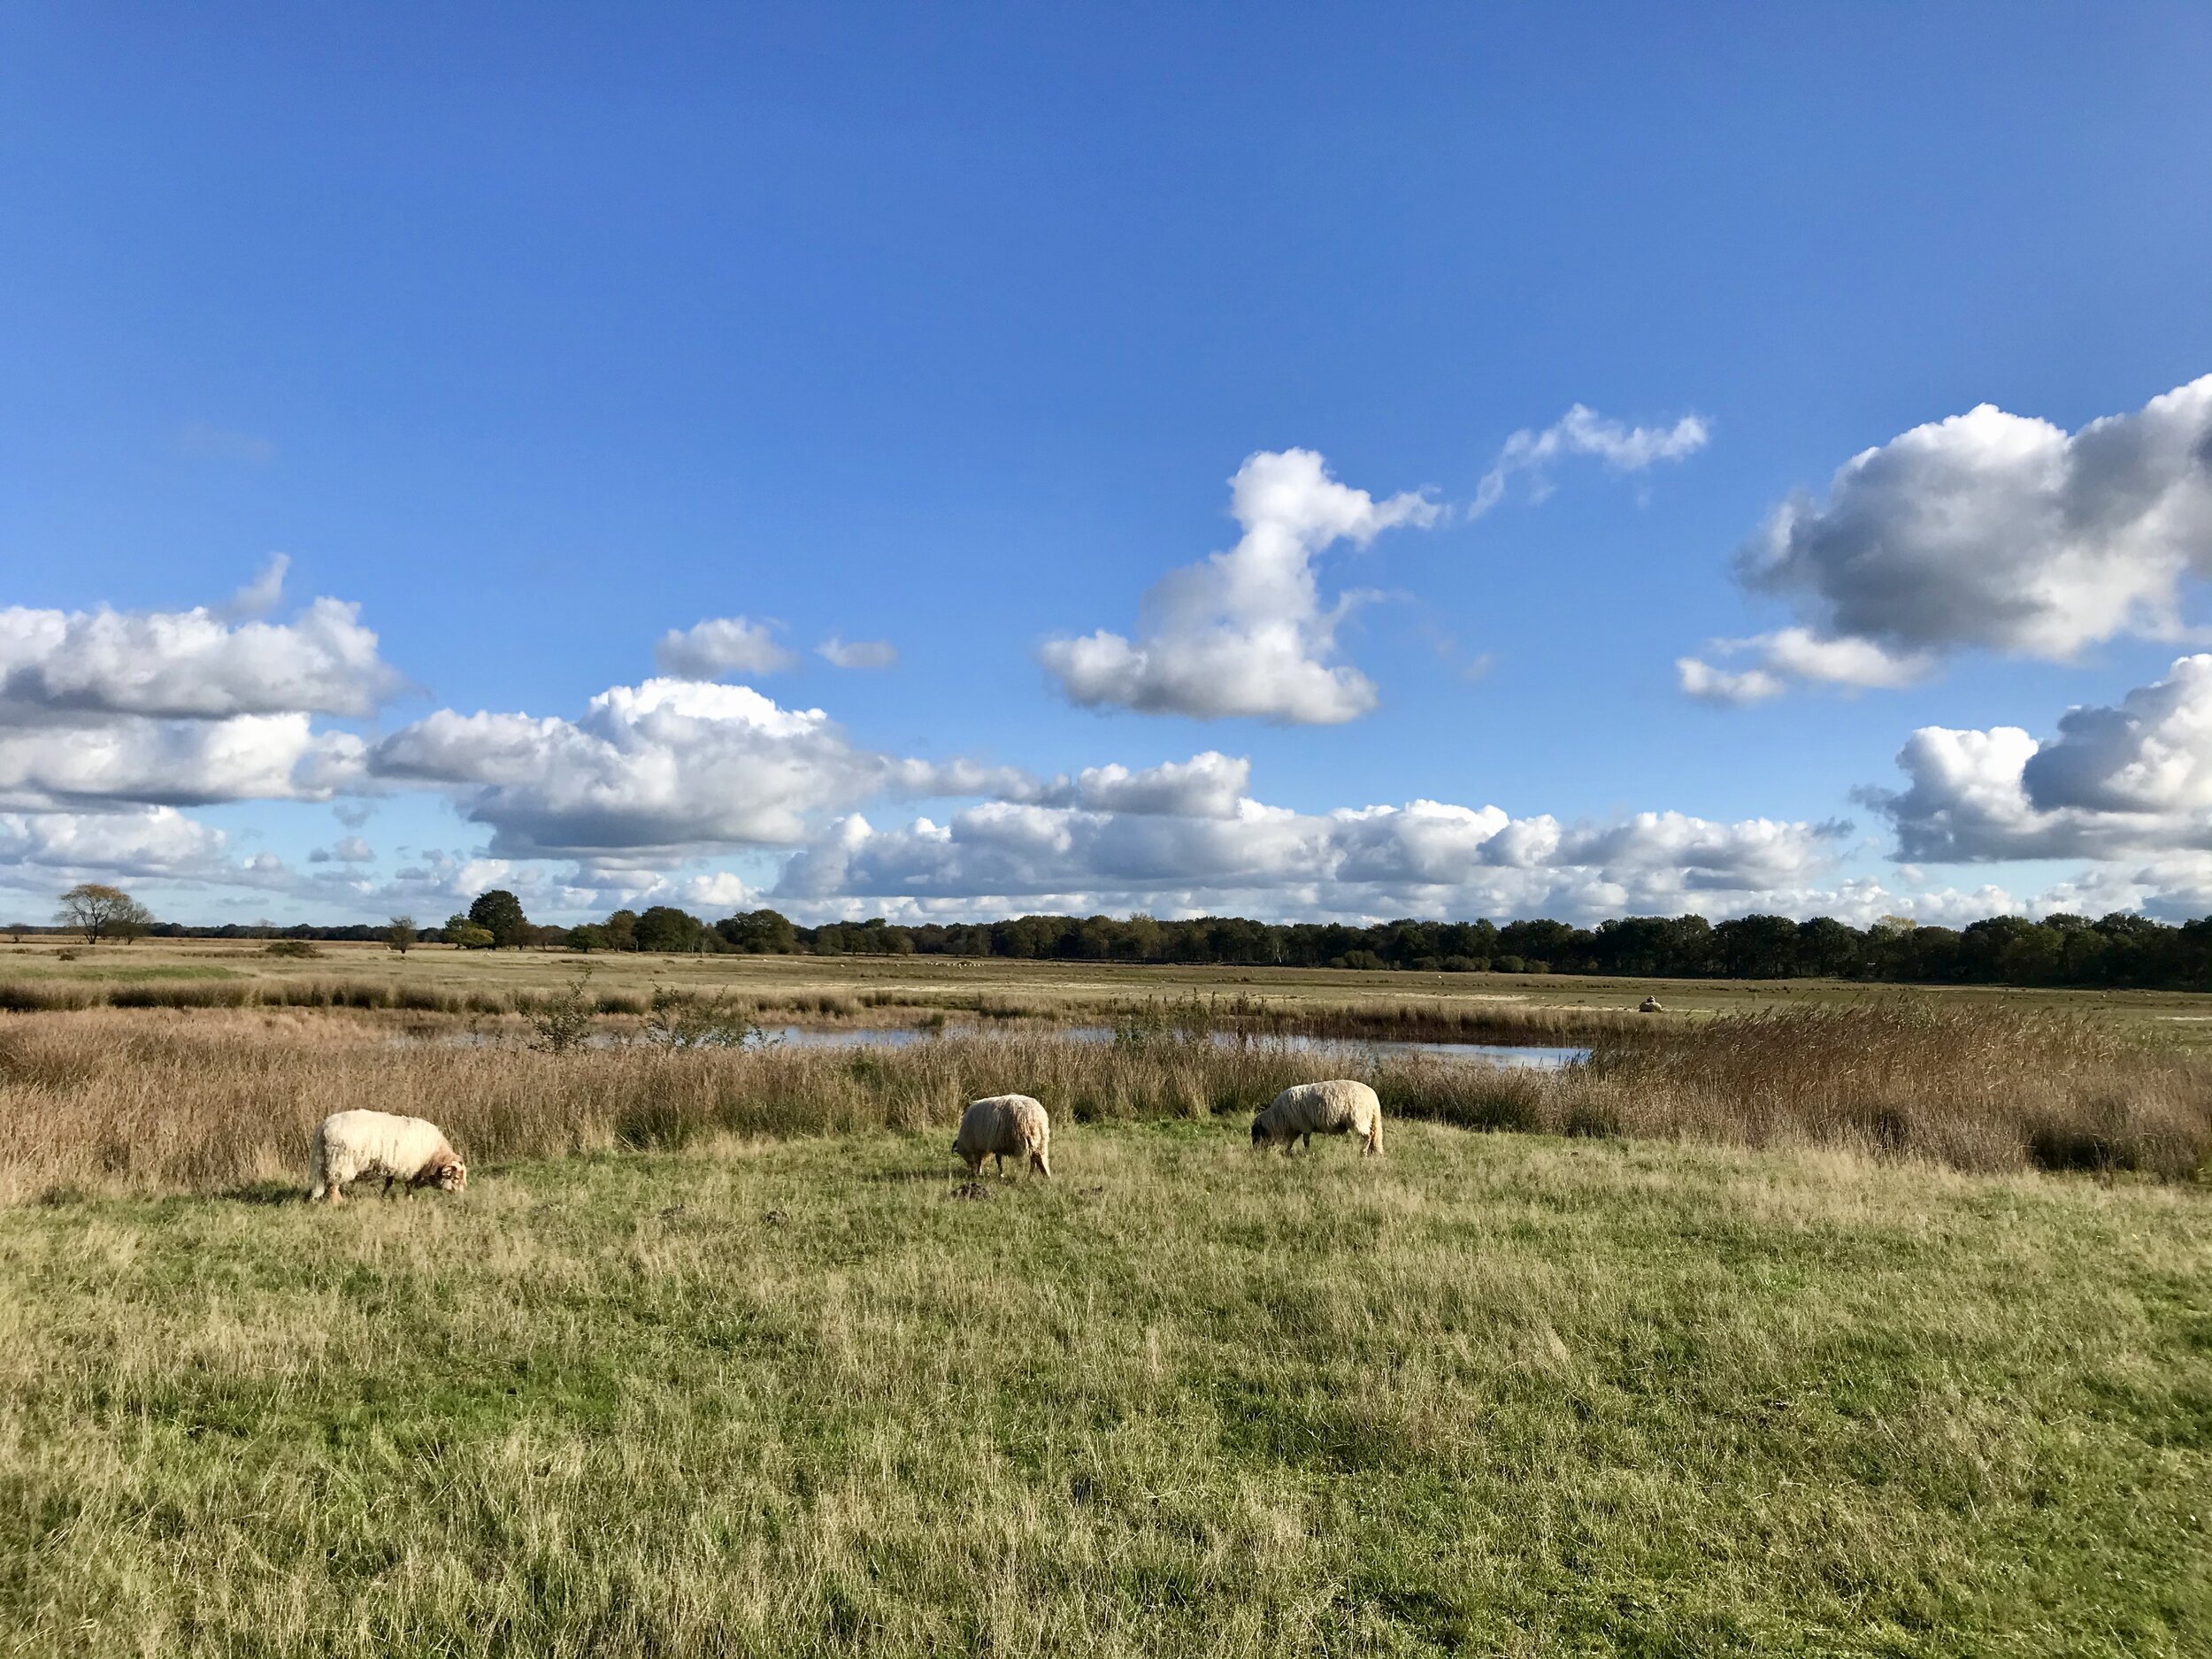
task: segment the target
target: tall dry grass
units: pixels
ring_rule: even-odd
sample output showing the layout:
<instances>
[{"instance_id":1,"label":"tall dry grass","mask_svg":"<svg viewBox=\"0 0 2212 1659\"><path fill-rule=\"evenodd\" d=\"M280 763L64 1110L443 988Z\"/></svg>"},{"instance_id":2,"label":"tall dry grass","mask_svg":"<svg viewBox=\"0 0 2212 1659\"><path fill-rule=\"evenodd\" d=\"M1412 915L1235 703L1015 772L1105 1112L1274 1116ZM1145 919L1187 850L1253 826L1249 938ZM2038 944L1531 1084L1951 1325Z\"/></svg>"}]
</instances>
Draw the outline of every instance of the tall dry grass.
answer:
<instances>
[{"instance_id":1,"label":"tall dry grass","mask_svg":"<svg viewBox=\"0 0 2212 1659\"><path fill-rule=\"evenodd\" d=\"M1997 1010L1905 995L1748 1014L1680 1029L1658 1046L1598 1046L1581 1093L1614 1132L1764 1144L1790 1140L1857 1145L1979 1171L2016 1167L2137 1171L2179 1179L2200 1173L2212 1152L2212 1061L2063 1011Z\"/></svg>"},{"instance_id":2,"label":"tall dry grass","mask_svg":"<svg viewBox=\"0 0 2212 1659\"><path fill-rule=\"evenodd\" d=\"M425 1018L411 1041L399 1022L307 1010L180 1012L102 1009L0 1023L0 1199L19 1200L55 1188L206 1192L297 1179L309 1132L329 1111L371 1107L434 1118L475 1163L628 1147L671 1148L707 1133L775 1136L949 1126L967 1100L1007 1090L1035 1094L1065 1121L1246 1114L1290 1083L1331 1075L1363 1076L1379 1090L1388 1114L1486 1130L1656 1137L1735 1144L1838 1146L1986 1171L2031 1167L2131 1171L2177 1180L2199 1175L2212 1150L2212 1063L2131 1041L2062 1016L1973 1010L1899 998L1733 1018L1677 1031L1670 1041L1601 1044L1591 1064L1556 1072L1512 1071L1417 1055L1384 1055L1353 1045L1304 1052L1169 1033L1118 1043L1079 1042L1034 1030L953 1034L898 1048L664 1051L641 1047L535 1053L517 1039L454 1044L451 1023Z\"/></svg>"}]
</instances>

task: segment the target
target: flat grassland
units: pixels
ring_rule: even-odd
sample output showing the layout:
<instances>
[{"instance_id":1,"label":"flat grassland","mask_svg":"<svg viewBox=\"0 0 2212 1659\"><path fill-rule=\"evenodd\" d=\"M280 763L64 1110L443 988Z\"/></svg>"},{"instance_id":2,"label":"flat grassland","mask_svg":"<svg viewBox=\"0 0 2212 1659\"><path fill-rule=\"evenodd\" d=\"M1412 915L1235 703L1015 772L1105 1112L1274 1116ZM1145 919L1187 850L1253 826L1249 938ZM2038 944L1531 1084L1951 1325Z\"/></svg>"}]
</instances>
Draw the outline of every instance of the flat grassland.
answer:
<instances>
[{"instance_id":1,"label":"flat grassland","mask_svg":"<svg viewBox=\"0 0 2212 1659\"><path fill-rule=\"evenodd\" d=\"M573 958L334 948L303 962L236 946L135 946L62 959L50 944L0 951L0 1654L647 1655L812 1654L2200 1655L2212 1651L2212 1059L2187 1040L2200 999L1660 984L1667 1016L1627 1013L1650 982L764 958L594 959L591 1041L547 1041ZM468 1192L326 1208L299 1202L307 1134L324 1112L360 1105L434 1118L470 1161ZM1247 1116L1292 1080L1364 1076L1390 1117L1386 1157L1255 1156ZM968 1182L946 1149L964 1102L1010 1087L1051 1106L1057 1181ZM690 1041L647 1018L656 985L687 1006L803 1023L923 1025L929 1040L864 1049ZM1595 1058L1562 1072L1500 1071L1366 1044L1379 1035L1585 1039ZM1316 1052L1247 1038L1273 1030L1355 1037Z\"/></svg>"},{"instance_id":2,"label":"flat grassland","mask_svg":"<svg viewBox=\"0 0 2212 1659\"><path fill-rule=\"evenodd\" d=\"M1400 1124L1386 1157L1255 1158L1235 1125L1189 1120L1064 1127L1056 1182L990 1182L964 1199L937 1133L706 1141L680 1154L596 1155L479 1170L466 1195L322 1208L233 1199L88 1197L0 1211L0 1650L81 1655L1351 1654L2200 1654L2212 1650L2212 1210L2200 1187L2032 1174L1973 1175L1847 1153L1502 1135Z\"/></svg>"}]
</instances>

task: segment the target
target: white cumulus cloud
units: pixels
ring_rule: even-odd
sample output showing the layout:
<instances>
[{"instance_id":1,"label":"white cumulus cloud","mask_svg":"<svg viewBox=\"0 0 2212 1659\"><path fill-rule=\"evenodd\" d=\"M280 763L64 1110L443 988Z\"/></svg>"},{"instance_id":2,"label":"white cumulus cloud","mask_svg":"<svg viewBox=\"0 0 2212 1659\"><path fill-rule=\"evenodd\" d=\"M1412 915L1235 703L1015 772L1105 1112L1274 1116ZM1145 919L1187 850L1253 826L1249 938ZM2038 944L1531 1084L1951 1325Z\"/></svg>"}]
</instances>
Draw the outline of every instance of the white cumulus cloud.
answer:
<instances>
[{"instance_id":1,"label":"white cumulus cloud","mask_svg":"<svg viewBox=\"0 0 2212 1659\"><path fill-rule=\"evenodd\" d=\"M251 799L326 800L359 776L364 744L349 732L317 732L305 713L247 715L217 720L160 720L133 717L68 724L50 721L14 726L0 725L0 805L36 809L110 802L180 805Z\"/></svg>"},{"instance_id":2,"label":"white cumulus cloud","mask_svg":"<svg viewBox=\"0 0 2212 1659\"><path fill-rule=\"evenodd\" d=\"M1171 572L1144 595L1136 639L1107 632L1048 641L1039 657L1068 698L1078 704L1210 718L1248 716L1290 724L1337 724L1355 718L1376 706L1376 687L1356 668L1331 663L1344 603L1324 606L1315 565L1319 556L1340 541L1363 547L1386 528L1434 524L1440 507L1416 492L1381 500L1334 480L1317 452L1294 449L1253 454L1232 479L1232 513L1243 532L1234 548Z\"/></svg>"},{"instance_id":3,"label":"white cumulus cloud","mask_svg":"<svg viewBox=\"0 0 2212 1659\"><path fill-rule=\"evenodd\" d=\"M1924 680L1935 665L1928 654L1895 655L1874 641L1849 637L1823 638L1802 627L1791 627L1747 639L1714 641L1709 649L1722 657L1751 652L1762 664L1734 672L1717 668L1693 657L1677 659L1678 682L1684 694L1703 701L1740 706L1782 695L1792 679L1856 689L1901 687Z\"/></svg>"},{"instance_id":4,"label":"white cumulus cloud","mask_svg":"<svg viewBox=\"0 0 2212 1659\"><path fill-rule=\"evenodd\" d=\"M1771 669L1806 679L1866 686L1896 685L1925 676L1945 653L1968 648L2063 663L2093 644L2124 635L2170 640L2184 635L2184 581L2212 574L2212 374L2153 398L2140 411L2093 420L2075 433L1989 405L1916 428L1850 459L1834 476L1824 502L1802 495L1784 503L1738 557L1738 575L1749 589L1788 603L1803 627L1761 640Z\"/></svg>"},{"instance_id":5,"label":"white cumulus cloud","mask_svg":"<svg viewBox=\"0 0 2212 1659\"><path fill-rule=\"evenodd\" d=\"M1914 732L1897 758L1909 783L1904 790L1861 792L1896 827L1899 856L1932 862L2079 856L2103 860L2156 857L2181 851L2212 852L2212 655L2194 655L2177 660L2162 680L2130 691L2116 706L2078 706L2059 718L2057 735L2041 742L2022 727L1961 730L1932 726Z\"/></svg>"},{"instance_id":6,"label":"white cumulus cloud","mask_svg":"<svg viewBox=\"0 0 2212 1659\"><path fill-rule=\"evenodd\" d=\"M1135 771L1116 764L1084 769L1072 779L1063 778L1041 787L1028 798L1041 804L1126 813L1218 818L1235 816L1245 797L1249 780L1249 760L1208 750L1186 762L1166 764Z\"/></svg>"},{"instance_id":7,"label":"white cumulus cloud","mask_svg":"<svg viewBox=\"0 0 2212 1659\"><path fill-rule=\"evenodd\" d=\"M42 718L121 715L200 719L294 711L365 718L400 687L400 677L379 657L377 636L358 622L357 606L319 597L288 623L230 622L204 606L177 612L61 611L12 607L0 610L0 722L13 724Z\"/></svg>"},{"instance_id":8,"label":"white cumulus cloud","mask_svg":"<svg viewBox=\"0 0 2212 1659\"><path fill-rule=\"evenodd\" d=\"M1552 913L1573 917L1694 909L1722 915L1759 907L1779 887L1800 891L1832 863L1840 826L1755 820L1726 825L1675 813L1645 813L1607 825L1571 826L1547 817L1516 820L1494 805L1476 809L1432 800L1304 815L1245 798L1225 817L1176 816L998 801L961 810L942 825L927 818L879 829L858 813L842 818L788 862L775 892L783 898L818 904L843 899L867 909L935 905L984 913L1023 909L1119 910L1319 918Z\"/></svg>"},{"instance_id":9,"label":"white cumulus cloud","mask_svg":"<svg viewBox=\"0 0 2212 1659\"><path fill-rule=\"evenodd\" d=\"M55 882L70 878L206 878L227 873L220 863L227 841L222 833L166 806L134 810L87 813L44 812L0 812L0 867L14 866L19 879L35 872L57 872Z\"/></svg>"},{"instance_id":10,"label":"white cumulus cloud","mask_svg":"<svg viewBox=\"0 0 2212 1659\"><path fill-rule=\"evenodd\" d=\"M685 679L709 680L728 674L764 675L790 669L798 660L795 655L775 641L772 624L738 617L703 619L687 630L669 630L656 645L656 661L664 673Z\"/></svg>"},{"instance_id":11,"label":"white cumulus cloud","mask_svg":"<svg viewBox=\"0 0 2212 1659\"><path fill-rule=\"evenodd\" d=\"M390 735L371 751L369 770L380 779L453 787L466 816L494 829L493 853L513 857L795 843L805 838L818 818L883 793L960 795L1030 787L1022 774L955 763L941 764L885 756L856 748L822 710L787 710L749 687L657 678L636 687L616 687L592 699L581 719L441 710Z\"/></svg>"}]
</instances>

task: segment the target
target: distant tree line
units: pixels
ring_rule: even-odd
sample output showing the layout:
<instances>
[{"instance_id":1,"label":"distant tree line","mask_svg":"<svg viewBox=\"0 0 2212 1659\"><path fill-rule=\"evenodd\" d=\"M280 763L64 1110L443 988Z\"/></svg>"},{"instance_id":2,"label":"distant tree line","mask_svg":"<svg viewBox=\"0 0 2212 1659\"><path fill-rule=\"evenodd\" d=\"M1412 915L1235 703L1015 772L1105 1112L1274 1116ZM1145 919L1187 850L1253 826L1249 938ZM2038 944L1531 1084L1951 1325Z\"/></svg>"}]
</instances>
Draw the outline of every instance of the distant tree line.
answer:
<instances>
[{"instance_id":1,"label":"distant tree line","mask_svg":"<svg viewBox=\"0 0 2212 1659\"><path fill-rule=\"evenodd\" d=\"M1756 915L1714 925L1701 916L1615 918L1586 929L1545 918L1509 923L1402 920L1362 926L1336 924L1271 924L1230 917L1164 922L1152 918L1029 916L990 923L898 925L879 918L803 928L772 910L748 911L712 923L665 905L567 930L569 949L767 954L949 956L1151 964L1290 966L1422 972L1548 972L1678 978L1778 979L1823 977L1895 982L2212 988L2212 918L2172 926L2123 911L2097 919L2060 913L2039 921L1998 916L1956 930L1889 917L1863 930L1834 919Z\"/></svg>"},{"instance_id":2,"label":"distant tree line","mask_svg":"<svg viewBox=\"0 0 2212 1659\"><path fill-rule=\"evenodd\" d=\"M2104 916L1994 917L1956 930L1888 917L1863 930L1827 917L1805 921L1760 914L1713 925L1699 915L1610 919L1586 929L1545 918L1509 923L1401 920L1367 926L1264 923L1248 919L1028 916L987 923L899 925L879 918L803 927L773 910L752 910L711 923L674 906L618 910L603 920L571 927L532 924L516 894L495 888L439 927L419 928L403 916L388 925L191 927L153 921L134 903L111 935L381 941L402 952L417 942L475 949L530 948L659 954L910 955L1227 966L1268 965L1429 973L1501 972L1769 979L1819 977L1902 983L2212 989L2212 917L2170 926L2128 911ZM109 908L127 896L102 888L96 896ZM16 934L49 931L18 924Z\"/></svg>"}]
</instances>

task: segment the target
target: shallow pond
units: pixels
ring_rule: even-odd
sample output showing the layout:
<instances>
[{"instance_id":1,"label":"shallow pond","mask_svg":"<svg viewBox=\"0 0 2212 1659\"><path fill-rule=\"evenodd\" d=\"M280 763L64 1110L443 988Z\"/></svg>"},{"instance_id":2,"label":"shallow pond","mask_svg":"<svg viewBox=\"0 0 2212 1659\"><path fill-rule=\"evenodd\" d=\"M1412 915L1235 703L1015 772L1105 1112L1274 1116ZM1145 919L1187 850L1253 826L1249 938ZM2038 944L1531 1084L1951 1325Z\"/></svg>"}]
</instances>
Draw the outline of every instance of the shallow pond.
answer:
<instances>
[{"instance_id":1,"label":"shallow pond","mask_svg":"<svg viewBox=\"0 0 2212 1659\"><path fill-rule=\"evenodd\" d=\"M1591 1050L1585 1047L1347 1039L1293 1034L1248 1034L1217 1031L1210 1039L1217 1047L1231 1048L1245 1045L1265 1050L1391 1055L1418 1054L1517 1069L1556 1069L1588 1059ZM788 1025L764 1028L769 1041L801 1048L905 1047L931 1040L934 1033L918 1028L823 1028ZM1079 1025L1055 1028L1045 1034L1079 1042L1108 1043L1117 1035L1110 1027Z\"/></svg>"},{"instance_id":2,"label":"shallow pond","mask_svg":"<svg viewBox=\"0 0 2212 1659\"><path fill-rule=\"evenodd\" d=\"M1343 1055L1349 1058L1414 1055L1514 1069L1555 1070L1588 1059L1591 1050L1587 1047L1354 1039L1291 1034L1216 1032L1210 1038L1218 1048L1249 1046L1259 1050ZM760 1027L761 1037L768 1045L807 1048L843 1049L873 1048L902 1048L927 1042L945 1034L1007 1040L1021 1037L1047 1037L1102 1045L1116 1040L1113 1028L1085 1025L1005 1031L961 1025L939 1030L918 1027L813 1027L787 1025ZM427 1040L436 1044L465 1048L507 1046L521 1041L510 1033L462 1030ZM621 1039L602 1030L583 1040L589 1048L611 1047ZM396 1046L410 1046L422 1039L403 1035L392 1039Z\"/></svg>"}]
</instances>

